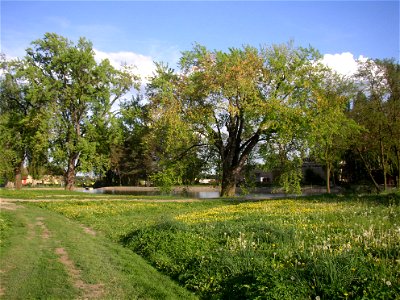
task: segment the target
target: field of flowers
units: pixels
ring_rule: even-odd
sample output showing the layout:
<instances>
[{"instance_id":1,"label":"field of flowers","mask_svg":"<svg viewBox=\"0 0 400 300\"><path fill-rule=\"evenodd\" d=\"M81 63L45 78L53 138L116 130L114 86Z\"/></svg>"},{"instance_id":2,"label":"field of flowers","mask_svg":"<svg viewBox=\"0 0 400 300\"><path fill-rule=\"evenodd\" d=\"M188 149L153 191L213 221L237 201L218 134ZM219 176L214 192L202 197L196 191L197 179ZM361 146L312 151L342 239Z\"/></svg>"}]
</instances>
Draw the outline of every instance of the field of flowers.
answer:
<instances>
[{"instance_id":1,"label":"field of flowers","mask_svg":"<svg viewBox=\"0 0 400 300\"><path fill-rule=\"evenodd\" d=\"M72 201L35 204L58 212L94 228L146 258L155 267L205 299L400 299L400 196L393 194L384 196L324 197L259 201L255 202L225 201L206 201L189 203L151 203L122 201L80 202Z\"/></svg>"}]
</instances>

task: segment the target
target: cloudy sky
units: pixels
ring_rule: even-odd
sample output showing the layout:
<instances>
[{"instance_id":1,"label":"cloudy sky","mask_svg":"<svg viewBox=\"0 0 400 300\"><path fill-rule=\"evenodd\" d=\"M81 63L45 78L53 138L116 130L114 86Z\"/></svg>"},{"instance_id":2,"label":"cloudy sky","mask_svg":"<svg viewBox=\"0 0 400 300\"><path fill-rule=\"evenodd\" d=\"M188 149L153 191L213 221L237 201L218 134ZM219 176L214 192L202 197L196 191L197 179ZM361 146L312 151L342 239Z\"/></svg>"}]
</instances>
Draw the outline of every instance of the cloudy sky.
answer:
<instances>
[{"instance_id":1,"label":"cloudy sky","mask_svg":"<svg viewBox=\"0 0 400 300\"><path fill-rule=\"evenodd\" d=\"M399 60L399 1L225 1L35 1L13 1L1 0L1 51L9 57L21 57L32 40L42 38L45 32L55 32L76 42L79 37L85 37L92 42L98 58L109 58L116 66L123 62L136 65L140 74L147 76L151 74L153 67L153 61L164 61L175 67L182 51L191 49L192 45L196 42L206 46L210 49L225 50L231 47L268 45L287 42L293 40L296 46L313 46L323 54L325 62L345 74L351 73L355 67L355 59L364 58L394 58Z\"/></svg>"}]
</instances>

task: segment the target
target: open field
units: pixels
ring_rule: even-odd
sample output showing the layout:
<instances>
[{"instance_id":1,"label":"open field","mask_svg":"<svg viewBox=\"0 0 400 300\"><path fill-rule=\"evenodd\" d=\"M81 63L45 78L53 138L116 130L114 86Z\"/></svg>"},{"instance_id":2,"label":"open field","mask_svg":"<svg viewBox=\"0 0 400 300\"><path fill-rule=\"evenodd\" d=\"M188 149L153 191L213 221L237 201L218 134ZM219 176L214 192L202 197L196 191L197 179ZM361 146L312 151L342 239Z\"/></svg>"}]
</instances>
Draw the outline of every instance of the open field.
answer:
<instances>
[{"instance_id":1,"label":"open field","mask_svg":"<svg viewBox=\"0 0 400 300\"><path fill-rule=\"evenodd\" d=\"M91 201L65 192L63 202L61 195L43 194L37 197L31 191L30 197L38 201L23 204L26 210L61 218L60 214L67 218L66 224L80 224L99 234L105 247L125 247L140 255L157 269L204 299L399 299L400 292L400 194L377 196L325 196L250 202L234 200L174 201L168 198L153 198L141 200L131 197L118 197L91 195L98 201ZM82 252L77 252L71 260L78 260ZM11 227L7 224L5 232L12 232ZM6 234L6 244L13 238ZM23 199L14 193L14 198ZM56 198L60 201L48 201ZM143 283L133 282L139 286Z\"/></svg>"},{"instance_id":2,"label":"open field","mask_svg":"<svg viewBox=\"0 0 400 300\"><path fill-rule=\"evenodd\" d=\"M0 299L196 299L194 295L178 285L166 276L159 273L139 256L118 244L111 242L102 234L54 212L36 207L2 200L0 215Z\"/></svg>"}]
</instances>

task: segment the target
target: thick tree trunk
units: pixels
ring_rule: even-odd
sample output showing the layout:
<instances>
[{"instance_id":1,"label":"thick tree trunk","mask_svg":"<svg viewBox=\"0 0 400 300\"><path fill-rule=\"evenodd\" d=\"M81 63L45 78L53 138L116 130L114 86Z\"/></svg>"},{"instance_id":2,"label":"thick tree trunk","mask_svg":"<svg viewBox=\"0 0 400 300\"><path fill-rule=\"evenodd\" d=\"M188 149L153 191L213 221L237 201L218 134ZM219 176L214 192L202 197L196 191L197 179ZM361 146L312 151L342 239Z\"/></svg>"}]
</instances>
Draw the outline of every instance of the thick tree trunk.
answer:
<instances>
[{"instance_id":1,"label":"thick tree trunk","mask_svg":"<svg viewBox=\"0 0 400 300\"><path fill-rule=\"evenodd\" d=\"M15 169L15 189L20 190L22 187L22 171L23 165L21 162Z\"/></svg>"},{"instance_id":2,"label":"thick tree trunk","mask_svg":"<svg viewBox=\"0 0 400 300\"><path fill-rule=\"evenodd\" d=\"M75 184L75 173L76 167L77 155L73 155L69 160L68 163L68 167L67 172L65 178L65 189L68 190L74 190Z\"/></svg>"},{"instance_id":3,"label":"thick tree trunk","mask_svg":"<svg viewBox=\"0 0 400 300\"><path fill-rule=\"evenodd\" d=\"M75 172L74 170L69 168L67 171L65 182L65 189L68 190L74 190L75 182Z\"/></svg>"},{"instance_id":4,"label":"thick tree trunk","mask_svg":"<svg viewBox=\"0 0 400 300\"><path fill-rule=\"evenodd\" d=\"M239 175L242 170L245 163L250 153L253 149L259 140L259 134L257 133L243 145L239 147L240 139L236 140L237 146L230 149L228 145L225 149L225 153L221 155L223 163L222 164L222 175L221 194L220 192L221 197L231 197L235 196L236 192L236 182Z\"/></svg>"},{"instance_id":5,"label":"thick tree trunk","mask_svg":"<svg viewBox=\"0 0 400 300\"><path fill-rule=\"evenodd\" d=\"M258 131L253 134L247 141L242 142L242 135L244 128L244 119L241 114L230 116L229 122L227 122L227 127L229 134L226 144L224 144L221 131L219 127L214 136L215 140L215 146L219 151L222 164L222 179L220 197L231 197L235 196L236 190L236 181L238 176L243 168L248 157L260 139L260 132Z\"/></svg>"},{"instance_id":6,"label":"thick tree trunk","mask_svg":"<svg viewBox=\"0 0 400 300\"><path fill-rule=\"evenodd\" d=\"M223 170L223 174L222 179L220 196L223 197L231 197L235 196L236 192L236 176L232 170L228 168L224 168Z\"/></svg>"}]
</instances>

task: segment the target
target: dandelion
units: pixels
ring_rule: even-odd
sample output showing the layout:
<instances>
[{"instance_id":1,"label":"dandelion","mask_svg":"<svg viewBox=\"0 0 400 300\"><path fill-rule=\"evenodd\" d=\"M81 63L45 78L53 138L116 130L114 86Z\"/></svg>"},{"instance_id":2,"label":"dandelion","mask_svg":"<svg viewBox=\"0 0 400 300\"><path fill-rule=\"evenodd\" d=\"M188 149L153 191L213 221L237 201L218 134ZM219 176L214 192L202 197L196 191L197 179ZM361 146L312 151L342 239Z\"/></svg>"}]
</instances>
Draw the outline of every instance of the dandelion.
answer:
<instances>
[{"instance_id":1,"label":"dandelion","mask_svg":"<svg viewBox=\"0 0 400 300\"><path fill-rule=\"evenodd\" d=\"M388 280L385 282L388 287L390 287L392 285L391 281Z\"/></svg>"}]
</instances>

